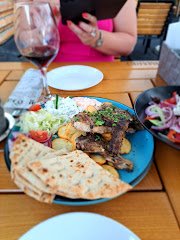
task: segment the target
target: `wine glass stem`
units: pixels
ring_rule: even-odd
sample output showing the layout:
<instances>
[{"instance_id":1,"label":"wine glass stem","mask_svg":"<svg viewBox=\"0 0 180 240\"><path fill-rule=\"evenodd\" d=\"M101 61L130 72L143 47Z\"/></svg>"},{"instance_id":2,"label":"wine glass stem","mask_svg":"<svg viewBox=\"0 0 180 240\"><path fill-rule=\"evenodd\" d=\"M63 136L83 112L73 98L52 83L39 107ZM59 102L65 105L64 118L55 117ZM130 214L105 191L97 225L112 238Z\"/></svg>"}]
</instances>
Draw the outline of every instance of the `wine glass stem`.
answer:
<instances>
[{"instance_id":1,"label":"wine glass stem","mask_svg":"<svg viewBox=\"0 0 180 240\"><path fill-rule=\"evenodd\" d=\"M48 87L47 80L46 71L47 73L47 68L45 67L41 68L40 70L42 74L43 84L42 97L46 100L50 99L51 98L51 94L49 88Z\"/></svg>"}]
</instances>

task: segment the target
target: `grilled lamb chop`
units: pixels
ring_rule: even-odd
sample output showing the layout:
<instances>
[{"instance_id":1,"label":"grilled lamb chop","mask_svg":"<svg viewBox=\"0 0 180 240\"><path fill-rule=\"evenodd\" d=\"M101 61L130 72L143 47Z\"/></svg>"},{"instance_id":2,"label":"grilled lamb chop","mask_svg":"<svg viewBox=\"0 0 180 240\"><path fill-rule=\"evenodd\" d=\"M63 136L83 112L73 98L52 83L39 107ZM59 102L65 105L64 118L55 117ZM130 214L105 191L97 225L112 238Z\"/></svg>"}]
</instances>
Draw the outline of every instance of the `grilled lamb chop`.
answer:
<instances>
[{"instance_id":1,"label":"grilled lamb chop","mask_svg":"<svg viewBox=\"0 0 180 240\"><path fill-rule=\"evenodd\" d=\"M89 123L77 121L75 122L73 122L73 126L78 130L85 132L91 132L91 130L92 130L90 125L89 124Z\"/></svg>"},{"instance_id":2,"label":"grilled lamb chop","mask_svg":"<svg viewBox=\"0 0 180 240\"><path fill-rule=\"evenodd\" d=\"M135 116L130 114L129 112L118 108L114 108L114 114L120 114L119 120L121 120L125 119L129 121L129 125L127 131L125 132L133 133L137 130L142 130L143 128L143 127L136 117ZM109 119L104 117L104 119L106 123L107 126L112 126L112 120ZM106 108L111 107L113 106L108 104L110 103L104 103L99 110L105 109Z\"/></svg>"},{"instance_id":3,"label":"grilled lamb chop","mask_svg":"<svg viewBox=\"0 0 180 240\"><path fill-rule=\"evenodd\" d=\"M129 121L125 120L121 121L117 124L117 126L113 128L112 137L112 138L109 144L108 151L112 153L117 155L119 152L120 148L122 144L122 141L125 135L125 131L128 129Z\"/></svg>"},{"instance_id":4,"label":"grilled lamb chop","mask_svg":"<svg viewBox=\"0 0 180 240\"><path fill-rule=\"evenodd\" d=\"M130 123L128 128L131 128L135 130L135 131L138 130L143 130L144 129L142 125L139 121L135 116L131 116L133 117L133 119Z\"/></svg>"},{"instance_id":5,"label":"grilled lamb chop","mask_svg":"<svg viewBox=\"0 0 180 240\"><path fill-rule=\"evenodd\" d=\"M74 122L73 125L76 129L82 131L92 133L98 133L100 134L112 132L112 128L107 126L95 126L89 125L89 124L85 122L81 122L77 121L78 122Z\"/></svg>"},{"instance_id":6,"label":"grilled lamb chop","mask_svg":"<svg viewBox=\"0 0 180 240\"><path fill-rule=\"evenodd\" d=\"M88 112L83 112L78 114L73 118L72 122L74 127L79 130L86 132L87 134L86 136L82 136L77 139L76 148L88 153L98 153L105 157L107 161L111 162L117 169L125 169L131 171L134 165L128 160L119 155L119 153L122 143L123 138L127 132L134 132L138 130L142 129L142 127L138 121L135 116L131 115L129 112L118 108L109 103L103 103L98 111L92 113ZM110 141L107 141L100 135L106 133L111 133L112 137Z\"/></svg>"},{"instance_id":7,"label":"grilled lamb chop","mask_svg":"<svg viewBox=\"0 0 180 240\"><path fill-rule=\"evenodd\" d=\"M90 113L86 112L82 112L78 114L77 114L72 121L74 127L78 130L86 132L94 133L98 133L100 134L112 132L112 124L115 122L111 121L109 125L106 124L106 120L104 120L101 116L101 119L98 115L98 117L95 115L91 115ZM98 122L99 120L96 121L95 119L97 118L98 120L99 118L102 123L98 124Z\"/></svg>"},{"instance_id":8,"label":"grilled lamb chop","mask_svg":"<svg viewBox=\"0 0 180 240\"><path fill-rule=\"evenodd\" d=\"M78 138L77 137L77 141L76 145L77 149L81 150L87 153L98 153L104 157L109 162L111 162L116 169L124 169L130 171L133 169L133 165L129 160L125 159L121 156L119 154L115 156L110 153L106 150L108 147L107 142L106 142L103 140L102 139L96 140L96 136L92 134L88 134L87 136L82 136Z\"/></svg>"},{"instance_id":9,"label":"grilled lamb chop","mask_svg":"<svg viewBox=\"0 0 180 240\"><path fill-rule=\"evenodd\" d=\"M117 121L118 122L122 120L126 120L130 122L132 121L132 116L126 111L117 108L106 103L102 105L101 109L93 113L86 112L82 112L76 115L72 121L75 128L82 131L86 132L97 133L101 134L106 133L112 132L112 127L117 125Z\"/></svg>"},{"instance_id":10,"label":"grilled lamb chop","mask_svg":"<svg viewBox=\"0 0 180 240\"><path fill-rule=\"evenodd\" d=\"M94 124L91 118L87 113L83 112L79 113L74 117L74 118L72 122L73 122L74 127L78 130L86 132L91 132L92 127L93 129Z\"/></svg>"},{"instance_id":11,"label":"grilled lamb chop","mask_svg":"<svg viewBox=\"0 0 180 240\"><path fill-rule=\"evenodd\" d=\"M124 169L130 171L134 170L133 169L133 163L130 161L124 158L120 155L116 156L107 155L106 158L107 161L113 164L113 166L117 169Z\"/></svg>"},{"instance_id":12,"label":"grilled lamb chop","mask_svg":"<svg viewBox=\"0 0 180 240\"><path fill-rule=\"evenodd\" d=\"M105 152L105 147L104 149L105 142L104 144L103 140L99 140L99 141L96 140L96 136L89 134L85 136L79 136L81 137L77 138L76 147L78 149L88 153L99 153L101 154Z\"/></svg>"}]
</instances>

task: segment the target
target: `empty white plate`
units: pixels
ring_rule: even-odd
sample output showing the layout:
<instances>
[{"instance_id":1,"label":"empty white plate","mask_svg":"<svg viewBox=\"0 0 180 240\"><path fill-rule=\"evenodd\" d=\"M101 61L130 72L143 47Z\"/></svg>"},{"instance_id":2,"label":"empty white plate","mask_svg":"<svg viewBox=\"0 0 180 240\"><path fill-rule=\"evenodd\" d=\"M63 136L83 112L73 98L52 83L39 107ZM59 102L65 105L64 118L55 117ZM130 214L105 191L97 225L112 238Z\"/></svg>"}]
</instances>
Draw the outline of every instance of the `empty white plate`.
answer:
<instances>
[{"instance_id":1,"label":"empty white plate","mask_svg":"<svg viewBox=\"0 0 180 240\"><path fill-rule=\"evenodd\" d=\"M68 65L70 66L65 66L57 68L52 70L47 73L48 85L54 88L62 90L73 91L81 90L89 88L96 85L102 81L103 77L103 73L99 70L95 68L89 66L79 65Z\"/></svg>"},{"instance_id":2,"label":"empty white plate","mask_svg":"<svg viewBox=\"0 0 180 240\"><path fill-rule=\"evenodd\" d=\"M45 221L41 223L34 227L20 238L19 240L36 240L34 239L48 240L52 239L53 240L102 240L100 239L107 240L141 240L137 236L124 226L121 224L111 219L101 215L92 213L80 212L76 212L72 213L68 213L56 216Z\"/></svg>"}]
</instances>

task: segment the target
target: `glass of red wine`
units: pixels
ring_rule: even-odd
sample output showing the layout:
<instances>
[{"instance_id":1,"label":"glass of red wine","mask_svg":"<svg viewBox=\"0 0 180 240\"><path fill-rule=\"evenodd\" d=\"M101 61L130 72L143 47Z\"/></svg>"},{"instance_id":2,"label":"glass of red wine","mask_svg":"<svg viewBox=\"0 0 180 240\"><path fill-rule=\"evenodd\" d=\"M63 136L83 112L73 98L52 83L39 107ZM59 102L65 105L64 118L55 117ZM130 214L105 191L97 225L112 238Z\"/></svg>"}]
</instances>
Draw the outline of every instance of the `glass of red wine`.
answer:
<instances>
[{"instance_id":1,"label":"glass of red wine","mask_svg":"<svg viewBox=\"0 0 180 240\"><path fill-rule=\"evenodd\" d=\"M19 6L16 10L15 17L15 32L14 37L16 45L21 54L29 60L35 65L37 66L42 74L43 88L42 94L39 101L45 102L52 98L50 91L48 87L46 73L48 65L51 63L56 56L59 50L59 45L60 39L58 29L52 12L49 3L39 2L32 2L28 3L24 3Z\"/></svg>"}]
</instances>

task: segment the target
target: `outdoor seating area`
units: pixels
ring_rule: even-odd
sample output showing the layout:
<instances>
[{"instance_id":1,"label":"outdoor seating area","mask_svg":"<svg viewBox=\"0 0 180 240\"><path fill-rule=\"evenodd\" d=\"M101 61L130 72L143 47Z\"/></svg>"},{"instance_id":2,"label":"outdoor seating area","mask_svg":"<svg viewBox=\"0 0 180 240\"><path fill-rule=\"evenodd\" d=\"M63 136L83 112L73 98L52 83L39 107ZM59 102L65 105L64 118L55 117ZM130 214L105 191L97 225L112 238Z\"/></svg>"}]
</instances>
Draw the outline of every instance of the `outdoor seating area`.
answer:
<instances>
[{"instance_id":1,"label":"outdoor seating area","mask_svg":"<svg viewBox=\"0 0 180 240\"><path fill-rule=\"evenodd\" d=\"M114 5L107 0L0 0L0 230L0 240L120 240L180 240L180 0L112 0Z\"/></svg>"},{"instance_id":2,"label":"outdoor seating area","mask_svg":"<svg viewBox=\"0 0 180 240\"><path fill-rule=\"evenodd\" d=\"M147 49L148 49L151 43L152 37L155 36L159 38L161 37L162 42L165 38L167 31L168 26L171 21L172 21L173 13L174 1L160 1L154 2L148 1L144 0L146 1L139 1L137 6L137 10L138 30L138 34L139 36L143 35L144 37L144 43L143 41L144 49L144 53L147 53ZM161 41L160 44L161 46Z\"/></svg>"},{"instance_id":3,"label":"outdoor seating area","mask_svg":"<svg viewBox=\"0 0 180 240\"><path fill-rule=\"evenodd\" d=\"M137 43L134 50L129 57L122 57L121 60L158 60L160 53L160 47L164 39L165 39L169 23L178 21L179 16L180 12L180 1L167 0L161 0L155 1L151 0L139 0L137 4L137 12L138 32L138 36ZM13 0L9 0L7 1L2 1L1 4L4 7L1 7L0 18L0 61L27 61L19 53L14 42L13 35Z\"/></svg>"}]
</instances>

